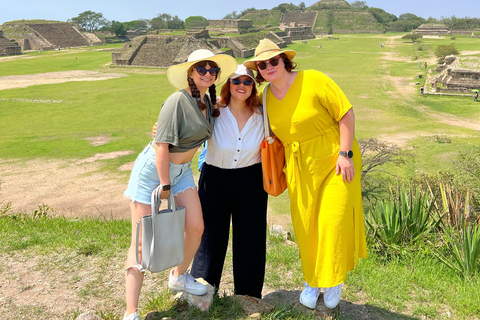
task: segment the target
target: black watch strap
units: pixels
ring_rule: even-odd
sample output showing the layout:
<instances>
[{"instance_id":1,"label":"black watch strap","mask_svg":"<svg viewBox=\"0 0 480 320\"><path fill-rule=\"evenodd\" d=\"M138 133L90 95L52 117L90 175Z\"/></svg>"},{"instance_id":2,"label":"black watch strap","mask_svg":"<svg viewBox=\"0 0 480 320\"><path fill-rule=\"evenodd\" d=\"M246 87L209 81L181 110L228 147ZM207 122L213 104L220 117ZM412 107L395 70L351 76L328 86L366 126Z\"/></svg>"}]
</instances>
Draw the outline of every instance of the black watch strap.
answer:
<instances>
[{"instance_id":1,"label":"black watch strap","mask_svg":"<svg viewBox=\"0 0 480 320\"><path fill-rule=\"evenodd\" d=\"M167 191L171 189L171 185L169 184L165 184L167 185L162 185L162 191Z\"/></svg>"}]
</instances>

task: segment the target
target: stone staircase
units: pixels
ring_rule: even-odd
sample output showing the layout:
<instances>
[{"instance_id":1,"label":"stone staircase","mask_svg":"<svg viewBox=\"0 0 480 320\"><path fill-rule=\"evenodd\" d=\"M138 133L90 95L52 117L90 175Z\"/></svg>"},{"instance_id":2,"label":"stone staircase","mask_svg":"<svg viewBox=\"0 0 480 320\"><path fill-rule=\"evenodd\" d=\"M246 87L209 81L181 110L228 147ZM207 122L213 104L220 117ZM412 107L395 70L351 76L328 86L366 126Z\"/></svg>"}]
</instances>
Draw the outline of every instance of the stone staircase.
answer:
<instances>
[{"instance_id":1,"label":"stone staircase","mask_svg":"<svg viewBox=\"0 0 480 320\"><path fill-rule=\"evenodd\" d=\"M28 26L33 29L38 37L42 39L43 38L46 43L48 43L55 48L59 47L64 48L84 46L88 46L90 44L88 40L85 36L69 23L53 23L49 24L29 24Z\"/></svg>"}]
</instances>

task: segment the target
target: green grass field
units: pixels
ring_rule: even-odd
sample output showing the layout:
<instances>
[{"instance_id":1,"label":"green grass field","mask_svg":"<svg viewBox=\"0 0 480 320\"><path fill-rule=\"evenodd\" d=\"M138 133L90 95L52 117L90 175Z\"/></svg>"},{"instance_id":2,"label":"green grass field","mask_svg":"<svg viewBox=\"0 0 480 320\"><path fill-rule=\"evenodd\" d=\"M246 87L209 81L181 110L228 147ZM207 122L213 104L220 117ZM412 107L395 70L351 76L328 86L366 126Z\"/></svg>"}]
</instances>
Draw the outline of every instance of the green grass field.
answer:
<instances>
[{"instance_id":1,"label":"green grass field","mask_svg":"<svg viewBox=\"0 0 480 320\"><path fill-rule=\"evenodd\" d=\"M18 58L0 58L0 76L23 76L49 72L84 70L103 74L120 73L126 76L97 81L75 81L0 90L0 159L23 161L31 159L81 159L105 152L132 150L132 155L104 161L101 170L117 172L118 167L133 160L151 138L151 128L157 118L163 100L174 92L166 77L166 69L154 68L110 67L111 49L120 48L119 44L39 53L32 52ZM425 75L425 69L418 70L418 61L428 61L431 69L435 64L434 53L436 46L454 43L458 50L480 57L480 39L464 37L425 38L419 44L400 39L404 34L387 33L378 35L335 35L339 40L330 40L326 37L292 44L287 47L296 51L299 68L320 70L335 80L344 91L354 106L356 118L356 135L358 139L376 138L398 145L412 155L403 167L387 166L388 170L401 178L414 178L423 173L433 174L440 170L456 170L454 160L459 153L479 149L480 135L473 125L480 123L480 103L473 103L473 97L419 96L418 74ZM10 281L16 280L8 273L18 260L29 264L33 271L43 273L47 279L64 279L54 285L77 292L77 306L94 308L103 319L121 319L124 307L121 269L130 238L130 222L125 220L79 219L32 217L0 210L0 230L5 236L0 241L0 255L7 263L0 266L0 271ZM435 259L426 246L401 258L386 259L373 253L361 262L357 271L349 273L343 298L354 311L357 304L379 319L480 319L480 287L477 280L465 282ZM169 294L165 289L165 274L153 275L142 297L141 314L157 309L159 318L166 317L209 319L246 319L231 300L225 297L215 300L211 313L199 314L168 299ZM274 290L302 290L301 267L295 247L286 245L283 240L270 236L268 242L267 272L265 285ZM288 196L284 194L269 201L269 216L289 217ZM261 319L311 319L288 308L278 308ZM18 318L54 317L35 306L33 302L20 310ZM109 143L93 147L86 138L103 135L113 138ZM70 306L58 319L74 319L82 309ZM339 319L357 319L354 313L340 315ZM448 137L451 143L440 143L434 136ZM31 287L25 284L18 293L28 292ZM122 172L124 179L128 178L129 172Z\"/></svg>"}]
</instances>

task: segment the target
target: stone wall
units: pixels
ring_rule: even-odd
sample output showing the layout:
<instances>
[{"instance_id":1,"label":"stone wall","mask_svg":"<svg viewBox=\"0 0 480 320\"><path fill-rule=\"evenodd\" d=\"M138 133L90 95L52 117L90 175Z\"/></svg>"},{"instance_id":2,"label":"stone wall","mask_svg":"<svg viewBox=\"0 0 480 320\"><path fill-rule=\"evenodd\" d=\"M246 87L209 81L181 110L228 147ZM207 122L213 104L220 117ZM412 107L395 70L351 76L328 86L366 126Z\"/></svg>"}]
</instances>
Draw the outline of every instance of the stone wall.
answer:
<instances>
[{"instance_id":1,"label":"stone wall","mask_svg":"<svg viewBox=\"0 0 480 320\"><path fill-rule=\"evenodd\" d=\"M231 28L248 28L253 27L253 23L252 20L244 19L222 19L220 20L209 20L209 27Z\"/></svg>"},{"instance_id":2,"label":"stone wall","mask_svg":"<svg viewBox=\"0 0 480 320\"><path fill-rule=\"evenodd\" d=\"M17 42L14 42L4 37L3 36L3 31L0 35L0 56L18 55L21 54L21 48L18 44Z\"/></svg>"},{"instance_id":3,"label":"stone wall","mask_svg":"<svg viewBox=\"0 0 480 320\"><path fill-rule=\"evenodd\" d=\"M291 27L302 26L310 28L310 32L312 34L318 12L314 11L308 12L302 12L288 11L283 13L282 17L280 21L280 29L284 30L283 29L287 27Z\"/></svg>"}]
</instances>

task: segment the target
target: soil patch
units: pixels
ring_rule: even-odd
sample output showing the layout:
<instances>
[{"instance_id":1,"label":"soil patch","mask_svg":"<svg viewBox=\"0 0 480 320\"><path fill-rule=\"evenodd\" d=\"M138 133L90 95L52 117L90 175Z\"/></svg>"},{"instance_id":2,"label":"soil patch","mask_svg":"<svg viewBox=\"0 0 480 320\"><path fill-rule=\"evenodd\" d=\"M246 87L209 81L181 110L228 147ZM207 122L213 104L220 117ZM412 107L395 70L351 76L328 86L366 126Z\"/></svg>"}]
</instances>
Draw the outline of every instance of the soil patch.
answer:
<instances>
[{"instance_id":1,"label":"soil patch","mask_svg":"<svg viewBox=\"0 0 480 320\"><path fill-rule=\"evenodd\" d=\"M0 90L29 87L29 86L45 84L54 84L75 81L90 81L107 80L127 76L127 74L121 73L106 73L93 71L79 70L69 71L53 72L33 74L23 75L16 75L0 77Z\"/></svg>"}]
</instances>

